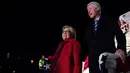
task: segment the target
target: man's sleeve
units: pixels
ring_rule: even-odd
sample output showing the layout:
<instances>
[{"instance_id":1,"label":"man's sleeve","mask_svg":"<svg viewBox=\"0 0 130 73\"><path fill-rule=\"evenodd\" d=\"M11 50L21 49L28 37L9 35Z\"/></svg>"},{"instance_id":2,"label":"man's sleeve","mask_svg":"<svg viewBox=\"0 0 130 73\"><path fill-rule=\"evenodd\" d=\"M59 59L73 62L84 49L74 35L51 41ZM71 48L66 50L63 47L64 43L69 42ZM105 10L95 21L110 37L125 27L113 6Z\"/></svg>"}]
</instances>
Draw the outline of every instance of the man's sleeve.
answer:
<instances>
[{"instance_id":1,"label":"man's sleeve","mask_svg":"<svg viewBox=\"0 0 130 73\"><path fill-rule=\"evenodd\" d=\"M120 28L119 24L114 21L113 20L114 24L114 32L116 36L117 44L117 49L122 49L126 54L126 39L125 35Z\"/></svg>"}]
</instances>

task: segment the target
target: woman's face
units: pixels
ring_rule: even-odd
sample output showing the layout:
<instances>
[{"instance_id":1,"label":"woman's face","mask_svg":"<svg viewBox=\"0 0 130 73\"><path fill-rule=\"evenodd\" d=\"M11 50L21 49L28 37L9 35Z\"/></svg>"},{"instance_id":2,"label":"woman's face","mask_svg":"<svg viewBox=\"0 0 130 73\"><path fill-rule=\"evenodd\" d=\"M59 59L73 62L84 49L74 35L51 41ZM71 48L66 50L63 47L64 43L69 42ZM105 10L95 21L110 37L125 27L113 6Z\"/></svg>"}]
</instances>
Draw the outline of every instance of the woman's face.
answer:
<instances>
[{"instance_id":1,"label":"woman's face","mask_svg":"<svg viewBox=\"0 0 130 73\"><path fill-rule=\"evenodd\" d=\"M63 32L62 33L62 39L64 40L70 38L70 33L69 28L64 28Z\"/></svg>"}]
</instances>

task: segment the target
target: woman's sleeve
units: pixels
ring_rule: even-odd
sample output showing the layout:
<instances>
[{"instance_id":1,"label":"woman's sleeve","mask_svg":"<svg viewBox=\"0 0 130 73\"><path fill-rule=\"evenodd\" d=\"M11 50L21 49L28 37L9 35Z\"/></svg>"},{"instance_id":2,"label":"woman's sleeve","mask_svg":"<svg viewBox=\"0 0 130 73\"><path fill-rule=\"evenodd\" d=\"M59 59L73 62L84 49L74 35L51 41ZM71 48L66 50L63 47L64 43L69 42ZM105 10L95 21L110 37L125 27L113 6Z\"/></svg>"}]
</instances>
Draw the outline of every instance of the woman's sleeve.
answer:
<instances>
[{"instance_id":1,"label":"woman's sleeve","mask_svg":"<svg viewBox=\"0 0 130 73\"><path fill-rule=\"evenodd\" d=\"M81 66L80 53L80 46L79 42L76 41L73 45L73 51L74 63L73 73L81 73Z\"/></svg>"}]
</instances>

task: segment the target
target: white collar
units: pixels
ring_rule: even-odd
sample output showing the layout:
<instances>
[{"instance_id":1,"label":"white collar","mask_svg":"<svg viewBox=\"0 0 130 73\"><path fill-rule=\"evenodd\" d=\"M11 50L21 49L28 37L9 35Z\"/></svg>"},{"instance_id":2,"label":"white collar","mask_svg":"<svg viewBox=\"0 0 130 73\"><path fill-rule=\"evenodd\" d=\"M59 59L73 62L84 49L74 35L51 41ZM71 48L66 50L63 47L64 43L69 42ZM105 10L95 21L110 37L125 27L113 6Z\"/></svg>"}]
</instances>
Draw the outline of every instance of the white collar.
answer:
<instances>
[{"instance_id":1,"label":"white collar","mask_svg":"<svg viewBox=\"0 0 130 73\"><path fill-rule=\"evenodd\" d=\"M99 21L100 17L99 15L95 21Z\"/></svg>"}]
</instances>

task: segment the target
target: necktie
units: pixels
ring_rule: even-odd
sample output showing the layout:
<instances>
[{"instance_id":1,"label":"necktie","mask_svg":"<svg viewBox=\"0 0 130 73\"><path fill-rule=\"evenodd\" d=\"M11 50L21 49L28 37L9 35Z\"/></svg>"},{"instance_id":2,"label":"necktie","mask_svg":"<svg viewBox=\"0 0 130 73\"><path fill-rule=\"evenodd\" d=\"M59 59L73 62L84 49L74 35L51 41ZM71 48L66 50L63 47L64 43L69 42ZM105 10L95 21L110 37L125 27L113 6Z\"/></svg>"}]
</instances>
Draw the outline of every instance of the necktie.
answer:
<instances>
[{"instance_id":1,"label":"necktie","mask_svg":"<svg viewBox=\"0 0 130 73\"><path fill-rule=\"evenodd\" d=\"M94 31L96 34L98 24L98 20L96 20L94 24Z\"/></svg>"}]
</instances>

